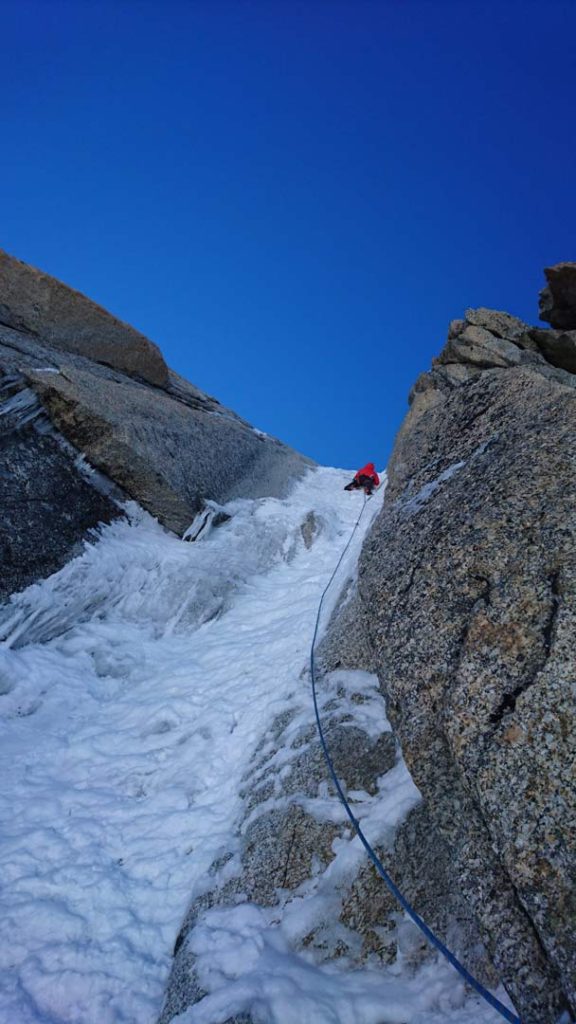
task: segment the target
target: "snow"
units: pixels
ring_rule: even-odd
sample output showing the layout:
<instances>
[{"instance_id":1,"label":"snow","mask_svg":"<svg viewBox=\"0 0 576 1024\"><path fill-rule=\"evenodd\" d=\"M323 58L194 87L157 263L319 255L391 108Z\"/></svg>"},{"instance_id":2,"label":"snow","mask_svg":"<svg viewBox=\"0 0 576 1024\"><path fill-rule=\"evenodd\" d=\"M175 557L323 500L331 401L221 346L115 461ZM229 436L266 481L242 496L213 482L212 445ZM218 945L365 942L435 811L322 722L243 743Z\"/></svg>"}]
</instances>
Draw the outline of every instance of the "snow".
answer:
<instances>
[{"instance_id":1,"label":"snow","mask_svg":"<svg viewBox=\"0 0 576 1024\"><path fill-rule=\"evenodd\" d=\"M256 1024L407 1024L431 1024L432 1020L487 1023L491 1020L476 1003L472 1012L465 1005L463 986L454 982L453 973L447 965L429 965L411 977L402 972L367 969L345 972L334 963L328 963L320 970L304 956L293 953L287 936L271 922L273 911L250 905L228 908L214 908L208 912L209 928L203 921L195 928L191 948L196 956L200 983L209 993L206 998L174 1019L174 1024L214 1024L240 1012L249 1012ZM442 1012L439 1017L425 1013L432 1005Z\"/></svg>"},{"instance_id":2,"label":"snow","mask_svg":"<svg viewBox=\"0 0 576 1024\"><path fill-rule=\"evenodd\" d=\"M304 677L318 600L361 509L364 496L342 491L350 474L324 468L310 471L288 499L237 500L224 507L231 520L205 531L194 544L178 541L135 505L127 505L128 518L109 525L63 570L12 599L0 612L0 1022L4 1024L153 1024L160 1010L176 937L190 899L210 887L209 869L216 859L237 850L238 825L244 814L239 784L272 721L285 709L310 716L309 682ZM399 915L399 934L409 935L392 968L353 970L344 962L314 962L313 952L294 948L305 924L329 914L340 881L353 875L365 855L357 839L350 834L335 842L335 857L327 869L287 898L282 913L248 904L214 908L203 915L191 937L206 998L179 1017L180 1024L216 1024L245 1009L261 1024L381 1024L385 1021L408 1024L495 1024L495 1012L466 997L459 977L445 964L430 963L416 972L410 965L410 931ZM385 842L419 796L401 759L382 780L375 797L355 792L355 810L372 842ZM375 678L365 673L339 673L334 683L366 693L366 703L354 706L354 715L374 735L389 728ZM340 582L353 575L363 536L380 506L382 491L367 504L360 527L341 568ZM305 547L300 525L312 511L320 527L310 550ZM327 792L311 803L316 817L331 820L336 812ZM325 622L338 599L338 581L325 603ZM31 410L24 398L16 398L26 416Z\"/></svg>"}]
</instances>

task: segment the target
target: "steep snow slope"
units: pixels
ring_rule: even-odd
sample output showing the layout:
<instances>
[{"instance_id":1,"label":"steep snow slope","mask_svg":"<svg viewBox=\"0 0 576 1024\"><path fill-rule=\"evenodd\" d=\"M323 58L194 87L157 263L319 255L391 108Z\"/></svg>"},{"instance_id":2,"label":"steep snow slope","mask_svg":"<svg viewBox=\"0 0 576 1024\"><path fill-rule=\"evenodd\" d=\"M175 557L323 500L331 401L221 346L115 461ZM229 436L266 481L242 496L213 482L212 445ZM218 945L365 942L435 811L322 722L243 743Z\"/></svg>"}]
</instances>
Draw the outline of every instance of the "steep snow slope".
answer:
<instances>
[{"instance_id":1,"label":"steep snow slope","mask_svg":"<svg viewBox=\"0 0 576 1024\"><path fill-rule=\"evenodd\" d=\"M237 500L225 507L231 519L190 545L180 542L134 505L129 520L107 526L83 555L0 610L0 873L3 884L0 925L0 1021L9 1024L152 1024L160 1010L174 942L190 897L204 890L212 863L234 847L233 830L241 811L240 780L273 717L302 700L309 682L303 678L318 600L360 511L363 496L342 492L349 474L326 469L310 471L288 499ZM224 1020L242 985L254 1020L287 1024L378 1024L382 1022L494 1022L494 1013L464 999L460 981L447 966L429 964L414 975L401 953L390 970L347 971L336 963L319 966L291 947L295 912L279 927L263 909L246 907L214 909L211 920L194 938L207 988L216 995L187 1011L178 1020L207 1024ZM353 574L363 535L381 504L379 494L369 504L341 572ZM398 802L390 792L380 807L393 824L399 816ZM305 545L302 524L312 512L317 532L310 549ZM398 780L408 807L418 796L406 773ZM336 585L326 608L327 618L338 597ZM368 676L367 688L377 693L376 680Z\"/></svg>"}]
</instances>

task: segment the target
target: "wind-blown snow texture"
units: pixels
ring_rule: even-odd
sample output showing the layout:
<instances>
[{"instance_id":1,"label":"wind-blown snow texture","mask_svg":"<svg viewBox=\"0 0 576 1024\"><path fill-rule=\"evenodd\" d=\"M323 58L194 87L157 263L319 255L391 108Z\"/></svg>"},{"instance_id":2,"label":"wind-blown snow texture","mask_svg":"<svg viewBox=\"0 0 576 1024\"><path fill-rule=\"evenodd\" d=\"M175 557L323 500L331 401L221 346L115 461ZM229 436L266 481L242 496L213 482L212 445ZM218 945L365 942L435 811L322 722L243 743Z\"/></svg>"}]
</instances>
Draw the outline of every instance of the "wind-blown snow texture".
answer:
<instances>
[{"instance_id":1,"label":"wind-blown snow texture","mask_svg":"<svg viewBox=\"0 0 576 1024\"><path fill-rule=\"evenodd\" d=\"M160 1011L175 939L190 898L208 888L210 865L234 847L234 826L241 816L240 781L267 728L278 713L307 701L305 668L318 600L360 510L363 497L342 491L350 475L326 469L310 471L288 499L236 500L225 507L231 519L193 544L180 542L134 505L127 520L112 523L79 557L54 576L29 588L0 610L0 878L0 1022L10 1024L152 1024ZM295 905L280 922L268 909L247 905L211 910L193 936L200 977L209 997L177 1018L183 1024L214 1024L225 1019L227 1008L247 1005L254 1020L271 1024L494 1023L495 1013L468 999L451 967L430 963L414 974L401 951L393 969L352 971L337 962L318 965L291 943L298 930ZM373 498L342 569L342 583L354 570L363 536L381 501ZM300 525L311 510L322 526L310 550L304 543ZM398 804L388 792L382 806L396 823ZM412 785L403 768L401 800ZM339 593L335 585L326 610L327 620ZM347 844L357 857L352 835Z\"/></svg>"}]
</instances>

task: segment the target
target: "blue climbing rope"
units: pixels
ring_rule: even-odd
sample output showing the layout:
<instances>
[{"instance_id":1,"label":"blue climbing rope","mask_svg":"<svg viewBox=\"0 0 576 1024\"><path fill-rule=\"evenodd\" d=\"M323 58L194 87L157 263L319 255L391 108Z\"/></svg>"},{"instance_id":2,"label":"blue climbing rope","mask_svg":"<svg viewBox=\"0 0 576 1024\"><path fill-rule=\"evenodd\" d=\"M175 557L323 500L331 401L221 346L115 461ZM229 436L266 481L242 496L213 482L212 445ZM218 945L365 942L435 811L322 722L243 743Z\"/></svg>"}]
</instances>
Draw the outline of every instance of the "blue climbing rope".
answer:
<instances>
[{"instance_id":1,"label":"blue climbing rope","mask_svg":"<svg viewBox=\"0 0 576 1024\"><path fill-rule=\"evenodd\" d=\"M390 877L376 853L363 832L359 822L355 817L338 778L325 739L320 717L317 698L314 653L324 600L356 533L366 507L366 498L347 543L323 592L319 603L310 653L310 668L315 715L321 744L330 774L347 815L373 864L390 891L432 945L439 950L470 986L504 1018L512 1024L521 1024L521 1020L485 988L460 962L456 957L431 930L415 911Z\"/></svg>"}]
</instances>

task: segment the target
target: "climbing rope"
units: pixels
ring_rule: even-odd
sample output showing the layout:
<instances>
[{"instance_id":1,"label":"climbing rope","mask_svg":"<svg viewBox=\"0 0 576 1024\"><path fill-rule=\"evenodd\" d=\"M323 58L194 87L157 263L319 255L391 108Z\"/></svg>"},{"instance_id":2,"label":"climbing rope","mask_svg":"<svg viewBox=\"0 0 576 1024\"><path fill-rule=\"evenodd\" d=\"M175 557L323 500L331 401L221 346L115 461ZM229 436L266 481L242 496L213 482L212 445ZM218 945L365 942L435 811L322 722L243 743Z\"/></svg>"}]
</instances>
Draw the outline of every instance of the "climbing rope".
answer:
<instances>
[{"instance_id":1,"label":"climbing rope","mask_svg":"<svg viewBox=\"0 0 576 1024\"><path fill-rule=\"evenodd\" d=\"M319 712L317 697L314 651L325 597L352 542L362 518L367 502L366 496L363 505L347 543L342 552L334 570L320 598L310 653L310 668L315 715L322 749L331 776L346 813L374 866L390 891L432 945L439 950L470 986L503 1017L512 1024L521 1024L521 1020L485 988L460 962L456 957L431 930L416 912L388 874L377 854L362 831L359 821L355 817L338 778L326 743Z\"/></svg>"}]
</instances>

